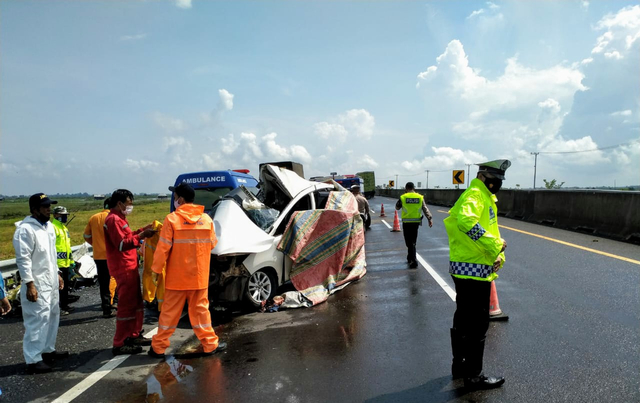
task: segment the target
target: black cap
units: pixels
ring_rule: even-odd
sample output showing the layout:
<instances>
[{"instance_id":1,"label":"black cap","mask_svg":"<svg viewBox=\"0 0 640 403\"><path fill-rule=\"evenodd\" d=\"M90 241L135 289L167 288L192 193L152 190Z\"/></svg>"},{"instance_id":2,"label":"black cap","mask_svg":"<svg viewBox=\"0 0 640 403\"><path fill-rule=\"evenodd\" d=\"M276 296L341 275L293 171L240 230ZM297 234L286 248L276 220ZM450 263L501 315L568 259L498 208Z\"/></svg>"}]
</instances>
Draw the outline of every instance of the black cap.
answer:
<instances>
[{"instance_id":1,"label":"black cap","mask_svg":"<svg viewBox=\"0 0 640 403\"><path fill-rule=\"evenodd\" d=\"M46 194L42 193L36 193L29 198L29 206L30 210L37 208L41 206L49 206L52 204L57 204L58 202L50 199Z\"/></svg>"},{"instance_id":2,"label":"black cap","mask_svg":"<svg viewBox=\"0 0 640 403\"><path fill-rule=\"evenodd\" d=\"M184 198L186 202L193 202L195 198L195 191L192 186L184 182L183 182L178 185L174 187L175 186L169 186L169 190L173 192L179 196Z\"/></svg>"}]
</instances>

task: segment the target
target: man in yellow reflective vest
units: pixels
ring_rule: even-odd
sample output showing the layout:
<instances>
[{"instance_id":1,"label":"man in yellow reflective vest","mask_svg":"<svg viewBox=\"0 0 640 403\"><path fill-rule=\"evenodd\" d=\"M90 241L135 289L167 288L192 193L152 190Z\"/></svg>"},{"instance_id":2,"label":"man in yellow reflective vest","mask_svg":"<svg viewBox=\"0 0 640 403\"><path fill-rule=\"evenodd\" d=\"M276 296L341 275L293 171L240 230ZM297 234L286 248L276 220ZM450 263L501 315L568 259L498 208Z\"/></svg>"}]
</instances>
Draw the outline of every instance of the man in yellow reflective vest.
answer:
<instances>
[{"instance_id":1,"label":"man in yellow reflective vest","mask_svg":"<svg viewBox=\"0 0 640 403\"><path fill-rule=\"evenodd\" d=\"M480 164L477 176L459 198L444 221L449 240L450 256L449 271L452 276L456 290L456 310L451 331L451 338L453 358L452 369L453 378L464 378L465 387L472 390L497 388L504 383L504 377L488 377L483 374L482 367L485 340L489 322L489 309L491 282L498 277L497 271L504 265L505 257L506 241L500 237L497 219L496 194L499 190L505 177L505 172L511 164L509 160L496 160Z\"/></svg>"},{"instance_id":2,"label":"man in yellow reflective vest","mask_svg":"<svg viewBox=\"0 0 640 403\"><path fill-rule=\"evenodd\" d=\"M396 210L401 210L401 215L404 239L408 250L407 260L410 268L418 268L416 253L416 245L418 234L419 226L422 225L423 213L427 218L430 228L433 225L432 216L424 201L423 196L415 192L415 187L412 182L408 182L405 186L405 192L396 203Z\"/></svg>"},{"instance_id":3,"label":"man in yellow reflective vest","mask_svg":"<svg viewBox=\"0 0 640 403\"><path fill-rule=\"evenodd\" d=\"M71 303L69 293L69 288L70 268L74 262L72 256L71 244L69 232L65 225L69 214L66 208L62 206L56 206L53 211L54 219L50 221L53 225L56 236L56 248L58 269L62 272L62 277L64 281L64 285L60 292L60 315L67 315L75 309L69 305Z\"/></svg>"}]
</instances>

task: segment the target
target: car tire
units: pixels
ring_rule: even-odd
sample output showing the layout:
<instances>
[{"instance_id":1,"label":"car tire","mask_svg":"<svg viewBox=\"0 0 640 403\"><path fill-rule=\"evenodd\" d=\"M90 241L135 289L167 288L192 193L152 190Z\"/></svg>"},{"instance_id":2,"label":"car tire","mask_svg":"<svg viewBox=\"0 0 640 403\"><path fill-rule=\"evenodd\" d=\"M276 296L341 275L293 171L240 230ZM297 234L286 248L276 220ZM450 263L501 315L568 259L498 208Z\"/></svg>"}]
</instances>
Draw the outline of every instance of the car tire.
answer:
<instances>
[{"instance_id":1,"label":"car tire","mask_svg":"<svg viewBox=\"0 0 640 403\"><path fill-rule=\"evenodd\" d=\"M263 269L256 272L249 277L245 290L244 297L245 303L250 307L257 308L261 307L262 300L267 300L275 296L277 287L277 278L272 269Z\"/></svg>"}]
</instances>

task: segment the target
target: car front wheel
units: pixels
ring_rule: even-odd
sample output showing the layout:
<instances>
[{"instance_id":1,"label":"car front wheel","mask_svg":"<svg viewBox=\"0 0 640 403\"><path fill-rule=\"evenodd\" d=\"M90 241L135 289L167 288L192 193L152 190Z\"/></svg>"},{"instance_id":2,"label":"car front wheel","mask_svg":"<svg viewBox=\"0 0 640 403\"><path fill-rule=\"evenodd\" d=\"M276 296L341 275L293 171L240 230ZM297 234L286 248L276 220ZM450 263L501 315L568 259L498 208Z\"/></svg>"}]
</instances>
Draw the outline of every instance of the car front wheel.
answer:
<instances>
[{"instance_id":1,"label":"car front wheel","mask_svg":"<svg viewBox=\"0 0 640 403\"><path fill-rule=\"evenodd\" d=\"M262 301L270 299L275 295L277 286L276 283L276 278L272 271L267 269L262 269L252 274L247 283L245 294L245 300L252 306L256 308L260 307Z\"/></svg>"}]
</instances>

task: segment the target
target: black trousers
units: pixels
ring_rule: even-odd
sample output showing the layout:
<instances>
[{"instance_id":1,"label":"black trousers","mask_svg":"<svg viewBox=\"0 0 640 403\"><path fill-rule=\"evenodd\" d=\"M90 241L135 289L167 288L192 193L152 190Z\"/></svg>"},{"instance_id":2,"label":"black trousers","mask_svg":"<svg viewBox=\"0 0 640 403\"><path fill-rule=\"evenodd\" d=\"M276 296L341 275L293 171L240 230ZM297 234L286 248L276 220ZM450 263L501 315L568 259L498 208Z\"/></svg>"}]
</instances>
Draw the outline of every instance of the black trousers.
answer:
<instances>
[{"instance_id":1,"label":"black trousers","mask_svg":"<svg viewBox=\"0 0 640 403\"><path fill-rule=\"evenodd\" d=\"M408 262L412 262L416 261L416 245L420 223L403 223L402 225L405 242L408 249L408 253L407 258Z\"/></svg>"},{"instance_id":2,"label":"black trousers","mask_svg":"<svg viewBox=\"0 0 640 403\"><path fill-rule=\"evenodd\" d=\"M59 307L63 308L67 307L69 303L68 294L69 296L69 287L70 279L69 281L70 274L69 267L59 267L59 270L63 272L61 276L64 282L63 289L59 293L60 298L59 299Z\"/></svg>"},{"instance_id":3,"label":"black trousers","mask_svg":"<svg viewBox=\"0 0 640 403\"><path fill-rule=\"evenodd\" d=\"M460 279L452 276L455 286L457 295L456 300L456 309L453 320L452 343L454 354L454 362L464 360L463 369L465 377L475 377L481 375L485 340L489 324L489 310L491 286L491 282L468 279Z\"/></svg>"},{"instance_id":4,"label":"black trousers","mask_svg":"<svg viewBox=\"0 0 640 403\"><path fill-rule=\"evenodd\" d=\"M101 303L101 307L104 313L107 313L111 311L111 296L109 287L110 281L110 276L106 260L94 260L97 268L99 288Z\"/></svg>"}]
</instances>

